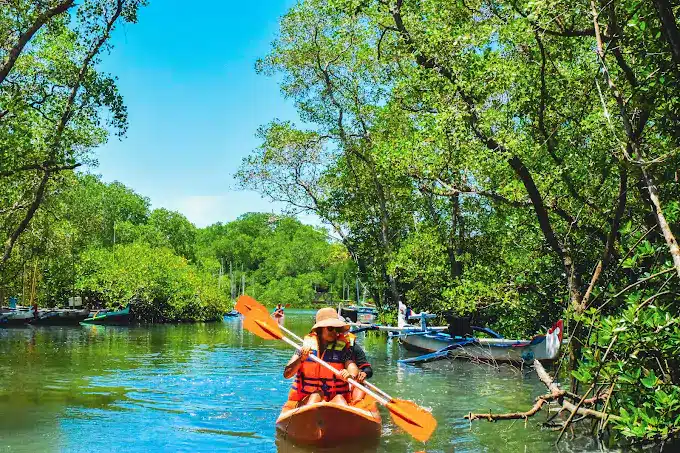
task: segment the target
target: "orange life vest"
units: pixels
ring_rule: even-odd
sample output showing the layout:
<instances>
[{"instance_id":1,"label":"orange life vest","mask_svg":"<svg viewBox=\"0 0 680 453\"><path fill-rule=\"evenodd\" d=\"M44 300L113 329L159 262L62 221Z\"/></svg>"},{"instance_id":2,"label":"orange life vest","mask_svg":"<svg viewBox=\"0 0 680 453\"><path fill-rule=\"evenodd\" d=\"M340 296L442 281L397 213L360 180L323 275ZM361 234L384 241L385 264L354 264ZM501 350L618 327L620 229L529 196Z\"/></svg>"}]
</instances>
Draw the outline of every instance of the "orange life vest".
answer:
<instances>
[{"instance_id":1,"label":"orange life vest","mask_svg":"<svg viewBox=\"0 0 680 453\"><path fill-rule=\"evenodd\" d=\"M299 401L311 394L317 392L321 393L327 402L339 394L348 397L350 392L349 384L324 367L308 358L300 366L290 390L288 399L292 401ZM343 359L349 344L339 338L336 342L327 344L326 349L320 357L334 368L340 371L345 368ZM303 347L311 347L311 354L319 356L317 336L314 332L303 338Z\"/></svg>"}]
</instances>

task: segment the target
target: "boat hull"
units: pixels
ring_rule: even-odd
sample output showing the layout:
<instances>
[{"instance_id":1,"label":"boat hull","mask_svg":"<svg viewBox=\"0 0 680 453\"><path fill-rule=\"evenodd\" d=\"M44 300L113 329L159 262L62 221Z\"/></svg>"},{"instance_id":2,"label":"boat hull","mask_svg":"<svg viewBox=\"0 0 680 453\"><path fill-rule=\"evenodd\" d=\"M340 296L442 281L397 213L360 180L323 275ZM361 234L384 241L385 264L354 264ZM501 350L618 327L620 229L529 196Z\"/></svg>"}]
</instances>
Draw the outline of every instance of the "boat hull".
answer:
<instances>
[{"instance_id":1,"label":"boat hull","mask_svg":"<svg viewBox=\"0 0 680 453\"><path fill-rule=\"evenodd\" d=\"M449 346L446 357L453 358L479 360L483 361L520 363L537 359L543 361L552 361L557 359L562 339L562 322L560 321L545 335L540 335L530 340L482 339L467 339L453 338L446 334L433 332L424 334L422 333L406 334L400 340L405 349L418 352L433 353ZM458 347L454 345L465 342Z\"/></svg>"},{"instance_id":2,"label":"boat hull","mask_svg":"<svg viewBox=\"0 0 680 453\"><path fill-rule=\"evenodd\" d=\"M33 313L28 311L13 311L0 314L0 327L22 327L27 325L30 321L34 319Z\"/></svg>"},{"instance_id":3,"label":"boat hull","mask_svg":"<svg viewBox=\"0 0 680 453\"><path fill-rule=\"evenodd\" d=\"M42 314L37 318L31 319L30 324L36 326L74 326L85 320L90 314L90 309L84 309L82 310L59 310Z\"/></svg>"},{"instance_id":4,"label":"boat hull","mask_svg":"<svg viewBox=\"0 0 680 453\"><path fill-rule=\"evenodd\" d=\"M297 402L289 401L285 404L276 424L277 430L295 443L321 447L327 447L352 442L376 439L380 436L382 423L376 404L369 396L352 406L347 406L329 402L323 402L297 407Z\"/></svg>"},{"instance_id":5,"label":"boat hull","mask_svg":"<svg viewBox=\"0 0 680 453\"><path fill-rule=\"evenodd\" d=\"M80 324L105 325L116 325L120 326L125 325L129 325L131 321L130 310L129 306L122 310L100 314L96 314L92 317L84 319Z\"/></svg>"}]
</instances>

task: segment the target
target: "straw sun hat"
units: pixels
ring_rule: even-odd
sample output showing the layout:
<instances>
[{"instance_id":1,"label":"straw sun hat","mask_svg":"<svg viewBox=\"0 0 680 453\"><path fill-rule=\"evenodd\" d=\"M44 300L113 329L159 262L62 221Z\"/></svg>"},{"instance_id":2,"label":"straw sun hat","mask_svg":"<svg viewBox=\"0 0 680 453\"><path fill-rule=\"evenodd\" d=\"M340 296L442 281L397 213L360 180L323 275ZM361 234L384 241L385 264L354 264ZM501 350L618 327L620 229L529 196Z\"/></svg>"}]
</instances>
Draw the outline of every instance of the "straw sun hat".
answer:
<instances>
[{"instance_id":1,"label":"straw sun hat","mask_svg":"<svg viewBox=\"0 0 680 453\"><path fill-rule=\"evenodd\" d=\"M348 328L349 326L346 322L339 318L337 311L331 307L324 307L326 308L319 309L316 314L316 323L313 325L312 330L317 328L326 327L343 327Z\"/></svg>"}]
</instances>

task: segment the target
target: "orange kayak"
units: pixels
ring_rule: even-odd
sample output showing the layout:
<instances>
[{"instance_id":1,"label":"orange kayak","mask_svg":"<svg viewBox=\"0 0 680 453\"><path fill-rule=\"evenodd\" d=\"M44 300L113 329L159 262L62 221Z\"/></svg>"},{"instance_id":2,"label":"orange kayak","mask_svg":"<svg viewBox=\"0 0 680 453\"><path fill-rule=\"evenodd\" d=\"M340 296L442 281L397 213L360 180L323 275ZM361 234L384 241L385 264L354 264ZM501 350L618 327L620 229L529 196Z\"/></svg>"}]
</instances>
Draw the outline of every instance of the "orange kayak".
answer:
<instances>
[{"instance_id":1,"label":"orange kayak","mask_svg":"<svg viewBox=\"0 0 680 453\"><path fill-rule=\"evenodd\" d=\"M291 440L297 443L322 447L333 446L350 441L378 439L381 432L381 418L375 401L367 396L362 400L350 406L327 402L323 402L297 407L297 401L288 401L283 407L276 424L277 429Z\"/></svg>"}]
</instances>

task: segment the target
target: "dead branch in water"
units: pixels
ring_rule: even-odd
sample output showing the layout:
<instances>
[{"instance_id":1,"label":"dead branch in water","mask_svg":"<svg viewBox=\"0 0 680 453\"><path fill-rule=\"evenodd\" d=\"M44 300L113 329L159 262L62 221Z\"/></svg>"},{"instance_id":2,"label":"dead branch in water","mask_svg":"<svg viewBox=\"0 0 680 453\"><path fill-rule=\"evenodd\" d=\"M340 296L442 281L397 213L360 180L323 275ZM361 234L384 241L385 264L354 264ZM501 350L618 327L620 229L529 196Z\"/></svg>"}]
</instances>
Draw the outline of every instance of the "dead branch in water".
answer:
<instances>
[{"instance_id":1,"label":"dead branch in water","mask_svg":"<svg viewBox=\"0 0 680 453\"><path fill-rule=\"evenodd\" d=\"M553 380L539 361L534 359L533 366L539 378L546 386L550 392L537 398L533 407L524 412L518 412L498 414L489 413L470 413L464 417L470 421L481 419L490 421L520 419L526 420L539 412L546 403L555 402L559 407L558 412L569 411L571 417L562 425L565 430L570 424L587 419L597 419L601 421L603 426L607 420L616 420L621 418L592 408L601 402L608 401L611 389L603 393L599 393L588 399L587 394L582 396L562 390ZM581 416L574 419L574 415Z\"/></svg>"}]
</instances>

